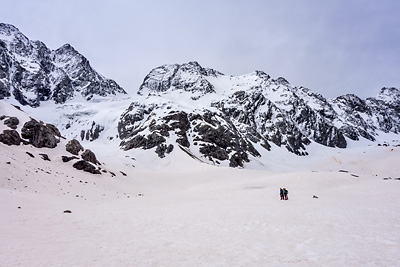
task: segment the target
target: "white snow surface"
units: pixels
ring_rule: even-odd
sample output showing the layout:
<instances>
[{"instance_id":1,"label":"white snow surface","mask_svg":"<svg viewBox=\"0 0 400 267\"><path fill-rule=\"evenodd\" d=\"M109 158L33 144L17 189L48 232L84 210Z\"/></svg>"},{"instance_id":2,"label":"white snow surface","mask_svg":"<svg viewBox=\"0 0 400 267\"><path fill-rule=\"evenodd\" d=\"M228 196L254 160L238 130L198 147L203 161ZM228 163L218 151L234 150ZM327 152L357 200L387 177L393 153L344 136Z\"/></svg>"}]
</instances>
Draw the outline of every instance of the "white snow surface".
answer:
<instances>
[{"instance_id":1,"label":"white snow surface","mask_svg":"<svg viewBox=\"0 0 400 267\"><path fill-rule=\"evenodd\" d=\"M400 259L400 217L399 213L400 197L398 190L400 183L400 146L378 146L373 143L354 142L345 150L315 147L314 157L297 157L273 148L269 155L271 164L264 170L239 169L216 167L193 160L178 149L166 161L152 161L152 153L138 150L134 160L131 153L100 145L92 148L104 169L114 172L116 176L105 173L93 175L72 168L72 163L63 163L60 156L69 154L65 150L66 140L62 139L56 149L38 149L29 145L9 146L0 143L0 209L2 213L0 221L0 266L299 266L398 266ZM1 105L0 113L18 117L23 122L28 120L29 116L8 105ZM279 187L286 187L289 191L289 200L283 202L279 197ZM138 160L149 162L147 166L133 167ZM46 153L52 161L44 161L38 153ZM0 120L0 131L7 128ZM32 153L35 157L31 158L26 152ZM73 213L62 213L69 209Z\"/></svg>"}]
</instances>

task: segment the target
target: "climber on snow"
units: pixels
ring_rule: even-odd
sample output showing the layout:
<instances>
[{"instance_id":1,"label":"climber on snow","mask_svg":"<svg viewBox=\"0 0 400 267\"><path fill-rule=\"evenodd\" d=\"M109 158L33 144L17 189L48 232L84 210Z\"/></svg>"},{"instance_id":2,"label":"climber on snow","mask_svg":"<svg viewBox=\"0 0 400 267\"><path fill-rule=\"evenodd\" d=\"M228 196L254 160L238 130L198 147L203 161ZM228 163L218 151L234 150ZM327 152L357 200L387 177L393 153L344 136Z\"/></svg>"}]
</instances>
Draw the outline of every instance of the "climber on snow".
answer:
<instances>
[{"instance_id":1,"label":"climber on snow","mask_svg":"<svg viewBox=\"0 0 400 267\"><path fill-rule=\"evenodd\" d=\"M281 200L288 200L288 190L285 188L280 188L280 194Z\"/></svg>"}]
</instances>

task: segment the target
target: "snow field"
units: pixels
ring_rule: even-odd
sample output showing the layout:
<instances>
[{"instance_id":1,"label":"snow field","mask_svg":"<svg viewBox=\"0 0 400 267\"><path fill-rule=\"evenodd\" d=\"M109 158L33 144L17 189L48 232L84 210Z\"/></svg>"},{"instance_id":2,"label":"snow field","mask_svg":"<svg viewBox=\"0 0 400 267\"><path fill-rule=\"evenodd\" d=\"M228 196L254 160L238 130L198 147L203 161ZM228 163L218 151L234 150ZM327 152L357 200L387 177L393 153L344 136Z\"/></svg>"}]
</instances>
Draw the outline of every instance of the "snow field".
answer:
<instances>
[{"instance_id":1,"label":"snow field","mask_svg":"<svg viewBox=\"0 0 400 267\"><path fill-rule=\"evenodd\" d=\"M268 165L252 166L248 169L237 169L211 166L192 159L177 147L173 153L160 161L155 153L140 150L122 151L106 142L83 142L83 147L93 149L107 174L93 175L72 168L72 162L64 163L61 159L62 154L70 156L65 150L66 140L62 139L55 149L38 149L31 146L7 146L0 143L0 252L0 266L279 266L397 266L400 259L400 217L398 213L400 198L397 190L400 185L399 174L400 146L378 146L370 141L349 143L349 149L333 149L310 144L310 156L298 157L273 146L271 152L265 154ZM29 117L13 108L2 105L2 113L17 116L21 121L18 130ZM286 187L289 191L289 201L279 201L279 187ZM52 161L44 161L39 153L46 153ZM117 175L113 178L110 171ZM62 212L72 210L70 214ZM33 159L26 152L33 154Z\"/></svg>"},{"instance_id":2,"label":"snow field","mask_svg":"<svg viewBox=\"0 0 400 267\"><path fill-rule=\"evenodd\" d=\"M0 202L0 209L3 214L0 224L0 266L275 266L283 264L287 266L396 266L399 260L400 217L397 212L400 198L397 193L400 180L383 180L385 168L376 167L377 177L361 166L367 161L372 164L370 157L359 160L347 161L348 173L335 170L320 170L329 166L321 164L319 170L312 167L314 171L283 172L219 168L193 161L181 161L181 169L174 159L169 165L152 169L125 168L126 176L119 174L116 162L106 165L118 175L112 178L107 174L93 175L75 170L66 163L56 163L57 148L49 156L52 160L52 165L36 156L35 148L29 148L36 158L31 158L24 152L28 147L11 150L1 144ZM398 162L400 151L374 147L375 153L381 157L380 161ZM9 172L15 165L12 159L25 161L24 167L30 173L27 177L23 171ZM289 201L279 201L279 187L286 187L289 191ZM350 155L336 154L342 165ZM61 194L69 183L71 194ZM34 185L38 179L43 187L40 191ZM35 172L37 168L53 173ZM62 213L67 209L72 210L71 214Z\"/></svg>"}]
</instances>

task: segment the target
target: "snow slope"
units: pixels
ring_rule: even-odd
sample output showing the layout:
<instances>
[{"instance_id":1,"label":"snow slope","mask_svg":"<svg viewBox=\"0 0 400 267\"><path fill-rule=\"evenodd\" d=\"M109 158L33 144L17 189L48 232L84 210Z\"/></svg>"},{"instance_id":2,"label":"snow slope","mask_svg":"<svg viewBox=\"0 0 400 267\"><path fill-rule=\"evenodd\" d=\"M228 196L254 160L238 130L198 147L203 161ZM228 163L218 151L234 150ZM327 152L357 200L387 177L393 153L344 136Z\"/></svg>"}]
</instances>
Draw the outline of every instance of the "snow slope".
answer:
<instances>
[{"instance_id":1,"label":"snow slope","mask_svg":"<svg viewBox=\"0 0 400 267\"><path fill-rule=\"evenodd\" d=\"M200 159L194 160L178 148L161 161L156 154L140 149L133 151L120 151L117 127L119 117L131 99L100 98L93 97L89 100L75 98L62 105L46 102L38 109L22 107L27 113L21 112L4 102L0 102L0 115L17 116L20 120L18 132L30 116L56 124L67 139L80 138L80 130L90 131L95 124L105 127L96 142L83 139L83 146L93 150L106 173L95 175L73 169L72 162L62 163L61 156L66 155L64 138L54 149L36 148L30 145L10 146L0 144L0 266L279 266L398 266L400 258L400 217L398 213L400 198L397 190L400 185L400 151L398 135L388 132L384 137L382 132L375 142L364 139L357 141L348 140L346 149L327 147L312 142L307 148L310 153L307 157L299 157L271 143L270 151L260 149L263 161L253 156L245 169L210 166ZM163 100L156 100L156 104L171 103L187 110L199 108L208 95L200 97L199 106L189 106L184 98L192 95L185 91L168 93ZM233 78L215 79L215 95L223 94L227 84L234 86ZM289 191L289 201L279 201L279 187L286 187ZM250 76L238 79L234 82L247 82ZM41 159L41 153L47 154L51 161ZM0 132L8 128L0 121ZM270 95L272 100L279 102L280 98ZM397 140L390 144L381 143L387 140ZM193 83L204 83L200 78ZM313 103L319 110L318 102Z\"/></svg>"},{"instance_id":2,"label":"snow slope","mask_svg":"<svg viewBox=\"0 0 400 267\"><path fill-rule=\"evenodd\" d=\"M354 147L344 150L326 150L326 157L310 158L308 162L292 162L293 168L302 165L297 171L283 170L267 171L215 167L191 160L179 150L173 155L176 159L163 166L155 166L151 169L130 167L117 160L103 163L107 168L115 170L117 176L87 174L73 169L57 160L57 149L47 151L52 163L42 160L38 155L42 150L28 146L10 147L0 143L0 209L3 214L0 220L0 266L279 266L399 266L400 218L398 212L400 197L397 192L400 185L399 174L400 147L385 146ZM286 187L289 191L289 201L279 201L279 187ZM97 155L101 162L110 158ZM28 157L26 150L34 154L35 158ZM70 215L62 212L67 209L71 210ZM124 171L128 176L121 175L118 170Z\"/></svg>"}]
</instances>

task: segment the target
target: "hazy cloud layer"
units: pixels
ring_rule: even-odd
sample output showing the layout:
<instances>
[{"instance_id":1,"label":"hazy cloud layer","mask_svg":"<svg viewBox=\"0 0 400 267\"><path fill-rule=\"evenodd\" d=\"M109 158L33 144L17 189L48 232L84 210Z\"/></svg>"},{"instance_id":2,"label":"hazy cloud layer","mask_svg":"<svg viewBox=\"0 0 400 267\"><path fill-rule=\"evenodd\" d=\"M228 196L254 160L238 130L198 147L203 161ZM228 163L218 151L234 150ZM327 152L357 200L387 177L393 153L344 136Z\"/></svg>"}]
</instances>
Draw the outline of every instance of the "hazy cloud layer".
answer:
<instances>
[{"instance_id":1,"label":"hazy cloud layer","mask_svg":"<svg viewBox=\"0 0 400 267\"><path fill-rule=\"evenodd\" d=\"M31 39L44 41L52 50L68 42L88 58L92 64L100 73L115 80L129 92L136 92L146 74L153 68L166 63L182 63L195 60L205 67L211 67L229 75L245 74L256 70L263 70L275 78L283 75L292 85L303 85L327 97L334 97L347 93L355 93L365 98L376 95L383 86L400 86L400 0L337 0L331 1L309 0L211 1L207 0L197 1L125 1L121 0L107 1L87 1L79 0L57 1L53 0L29 1L1 1L0 17L2 22L14 24Z\"/></svg>"}]
</instances>

